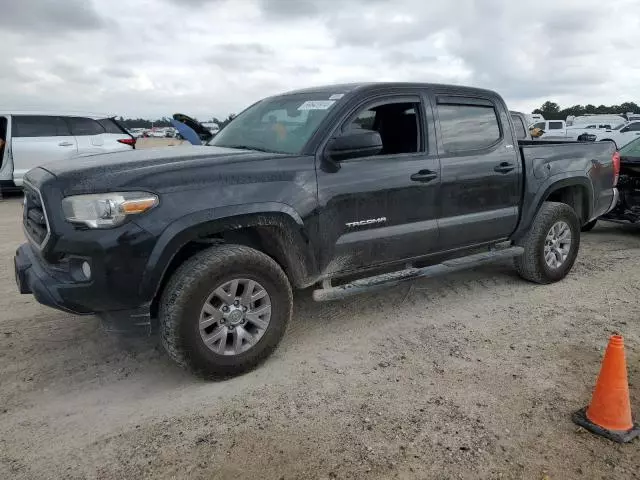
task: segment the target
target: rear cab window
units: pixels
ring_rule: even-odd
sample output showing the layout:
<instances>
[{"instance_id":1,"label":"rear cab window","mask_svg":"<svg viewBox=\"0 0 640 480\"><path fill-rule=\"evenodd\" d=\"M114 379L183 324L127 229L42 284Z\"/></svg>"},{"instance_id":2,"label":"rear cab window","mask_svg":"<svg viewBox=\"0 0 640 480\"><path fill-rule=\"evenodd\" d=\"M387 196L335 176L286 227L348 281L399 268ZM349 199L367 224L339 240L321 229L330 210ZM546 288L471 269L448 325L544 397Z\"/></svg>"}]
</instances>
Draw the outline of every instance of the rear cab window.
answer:
<instances>
[{"instance_id":1,"label":"rear cab window","mask_svg":"<svg viewBox=\"0 0 640 480\"><path fill-rule=\"evenodd\" d=\"M563 123L560 121L550 121L549 124L549 130L553 130L562 129L563 127Z\"/></svg>"},{"instance_id":2,"label":"rear cab window","mask_svg":"<svg viewBox=\"0 0 640 480\"><path fill-rule=\"evenodd\" d=\"M30 115L19 115L12 117L12 137L16 138L23 137L42 137L67 136L71 135L68 125L62 117L54 116Z\"/></svg>"},{"instance_id":3,"label":"rear cab window","mask_svg":"<svg viewBox=\"0 0 640 480\"><path fill-rule=\"evenodd\" d=\"M512 121L514 125L517 140L523 140L529 138L524 124L521 117L518 115L511 115Z\"/></svg>"},{"instance_id":4,"label":"rear cab window","mask_svg":"<svg viewBox=\"0 0 640 480\"><path fill-rule=\"evenodd\" d=\"M75 136L88 136L99 135L105 133L105 128L99 123L95 120L89 118L83 117L68 117L67 121L68 121L71 130L71 134Z\"/></svg>"},{"instance_id":5,"label":"rear cab window","mask_svg":"<svg viewBox=\"0 0 640 480\"><path fill-rule=\"evenodd\" d=\"M498 113L494 104L489 100L471 98L467 99L460 97L451 100L447 97L439 97L437 103L437 107L443 150L447 153L452 153L485 149L497 144L503 138L498 117Z\"/></svg>"}]
</instances>

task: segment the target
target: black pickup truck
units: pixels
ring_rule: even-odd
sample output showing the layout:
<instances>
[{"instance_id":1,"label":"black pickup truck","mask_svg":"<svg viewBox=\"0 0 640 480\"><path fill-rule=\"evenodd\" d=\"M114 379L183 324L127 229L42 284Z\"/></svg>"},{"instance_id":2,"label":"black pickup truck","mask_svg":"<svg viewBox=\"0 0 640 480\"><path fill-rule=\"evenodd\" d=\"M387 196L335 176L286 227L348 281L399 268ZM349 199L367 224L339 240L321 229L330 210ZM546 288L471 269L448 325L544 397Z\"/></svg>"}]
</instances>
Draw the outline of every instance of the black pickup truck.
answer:
<instances>
[{"instance_id":1,"label":"black pickup truck","mask_svg":"<svg viewBox=\"0 0 640 480\"><path fill-rule=\"evenodd\" d=\"M314 300L332 300L387 287L409 279L437 275L511 257L522 278L539 283L557 282L568 274L578 254L581 226L609 211L617 201L612 143L518 142L507 106L495 92L473 88L426 84L380 83L340 85L298 91L261 100L241 113L207 145L108 154L49 164L29 172L25 179L24 229L28 240L15 255L16 282L21 293L34 295L40 303L77 314L97 314L110 323L159 327L162 341L172 359L205 376L233 375L253 367L272 352L283 335L292 313L292 289L314 288Z\"/></svg>"}]
</instances>

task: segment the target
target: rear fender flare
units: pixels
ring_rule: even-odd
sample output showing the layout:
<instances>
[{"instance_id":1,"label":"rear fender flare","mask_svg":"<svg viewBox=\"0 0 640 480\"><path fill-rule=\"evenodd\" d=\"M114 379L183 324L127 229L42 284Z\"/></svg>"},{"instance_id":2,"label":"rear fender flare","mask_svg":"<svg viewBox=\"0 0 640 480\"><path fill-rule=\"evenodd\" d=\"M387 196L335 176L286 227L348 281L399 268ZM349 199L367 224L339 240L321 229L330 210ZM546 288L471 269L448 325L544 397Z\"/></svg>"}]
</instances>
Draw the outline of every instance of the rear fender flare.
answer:
<instances>
[{"instance_id":1,"label":"rear fender flare","mask_svg":"<svg viewBox=\"0 0 640 480\"><path fill-rule=\"evenodd\" d=\"M532 201L524 208L519 227L514 233L512 237L516 241L525 235L542 205L554 192L566 187L581 186L586 190L588 196L587 201L587 206L588 210L585 214L585 218L589 218L593 209L593 185L589 177L585 175L576 176L576 172L565 172L549 178L540 185Z\"/></svg>"},{"instance_id":2,"label":"rear fender flare","mask_svg":"<svg viewBox=\"0 0 640 480\"><path fill-rule=\"evenodd\" d=\"M273 202L222 207L204 210L182 217L169 225L160 236L149 258L140 287L140 294L143 298L150 299L154 298L161 284L166 271L175 255L189 242L209 237L221 232L256 226L275 227L285 230L288 235L287 239L291 244L285 252L288 265L292 267L289 272L293 277L291 280L294 284L301 283L314 264L303 222L299 214L291 207L285 204Z\"/></svg>"}]
</instances>

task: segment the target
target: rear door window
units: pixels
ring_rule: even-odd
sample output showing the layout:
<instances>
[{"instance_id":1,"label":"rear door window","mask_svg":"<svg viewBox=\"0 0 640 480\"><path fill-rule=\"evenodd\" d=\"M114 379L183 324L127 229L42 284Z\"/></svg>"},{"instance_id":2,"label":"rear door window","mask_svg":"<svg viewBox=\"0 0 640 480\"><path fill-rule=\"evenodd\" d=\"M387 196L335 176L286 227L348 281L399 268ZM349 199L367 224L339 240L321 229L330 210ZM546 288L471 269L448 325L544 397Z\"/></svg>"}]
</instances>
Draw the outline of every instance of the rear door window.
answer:
<instances>
[{"instance_id":1,"label":"rear door window","mask_svg":"<svg viewBox=\"0 0 640 480\"><path fill-rule=\"evenodd\" d=\"M90 136L97 135L105 133L105 128L99 123L95 120L89 118L83 117L70 117L66 120L68 120L71 130L72 135L77 136Z\"/></svg>"},{"instance_id":2,"label":"rear door window","mask_svg":"<svg viewBox=\"0 0 640 480\"><path fill-rule=\"evenodd\" d=\"M12 116L12 137L40 137L67 136L71 136L68 126L62 117L50 116L39 116L31 115L27 116Z\"/></svg>"},{"instance_id":3,"label":"rear door window","mask_svg":"<svg viewBox=\"0 0 640 480\"><path fill-rule=\"evenodd\" d=\"M549 130L563 129L563 125L562 122L558 121L550 121L549 124Z\"/></svg>"},{"instance_id":4,"label":"rear door window","mask_svg":"<svg viewBox=\"0 0 640 480\"><path fill-rule=\"evenodd\" d=\"M445 152L457 152L475 150L487 148L497 143L502 138L496 110L493 106L473 104L455 104L439 103L437 107L443 145Z\"/></svg>"}]
</instances>

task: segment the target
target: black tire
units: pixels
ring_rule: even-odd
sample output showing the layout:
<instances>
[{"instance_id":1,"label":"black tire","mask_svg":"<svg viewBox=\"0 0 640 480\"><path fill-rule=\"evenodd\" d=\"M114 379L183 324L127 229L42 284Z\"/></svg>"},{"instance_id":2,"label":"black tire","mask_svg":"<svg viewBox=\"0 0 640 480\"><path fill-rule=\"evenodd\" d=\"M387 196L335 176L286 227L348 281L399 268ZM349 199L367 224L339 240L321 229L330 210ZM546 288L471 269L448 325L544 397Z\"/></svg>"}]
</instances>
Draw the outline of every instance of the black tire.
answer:
<instances>
[{"instance_id":1,"label":"black tire","mask_svg":"<svg viewBox=\"0 0 640 480\"><path fill-rule=\"evenodd\" d=\"M584 232L588 232L592 230L596 225L598 221L598 218L587 223L581 227L581 231Z\"/></svg>"},{"instance_id":2,"label":"black tire","mask_svg":"<svg viewBox=\"0 0 640 480\"><path fill-rule=\"evenodd\" d=\"M162 295L159 311L160 328L162 343L169 356L178 364L205 378L222 378L241 374L254 368L274 351L284 334L292 313L292 292L290 284L281 267L270 257L254 249L242 245L220 244L198 253L180 266L172 276ZM216 288L235 277L255 280L266 290L271 300L271 316L269 324L260 340L248 350L236 355L223 355L215 353L206 346L200 334L199 326L200 312L209 294Z\"/></svg>"},{"instance_id":3,"label":"black tire","mask_svg":"<svg viewBox=\"0 0 640 480\"><path fill-rule=\"evenodd\" d=\"M531 229L519 244L526 250L523 255L515 258L515 266L520 276L525 279L540 284L547 284L559 281L567 275L575 263L580 243L580 222L574 210L568 204L552 202L544 202L534 219ZM570 249L566 259L559 267L553 268L547 265L544 256L545 240L552 226L559 221L565 221L570 228L572 239Z\"/></svg>"}]
</instances>

